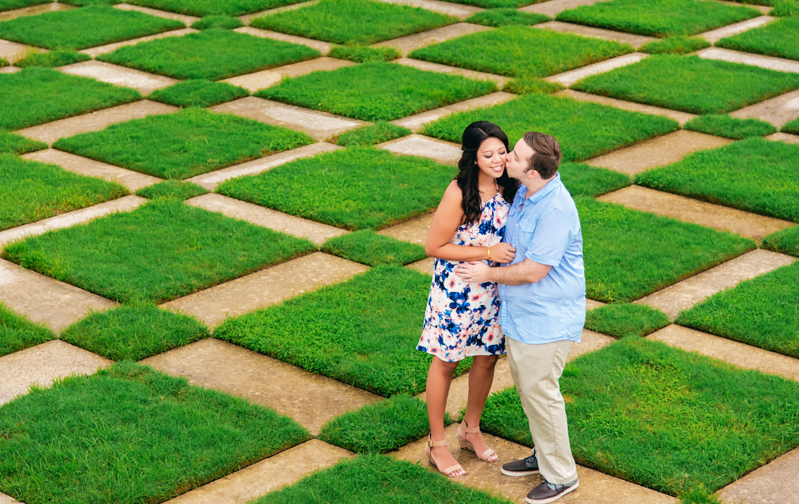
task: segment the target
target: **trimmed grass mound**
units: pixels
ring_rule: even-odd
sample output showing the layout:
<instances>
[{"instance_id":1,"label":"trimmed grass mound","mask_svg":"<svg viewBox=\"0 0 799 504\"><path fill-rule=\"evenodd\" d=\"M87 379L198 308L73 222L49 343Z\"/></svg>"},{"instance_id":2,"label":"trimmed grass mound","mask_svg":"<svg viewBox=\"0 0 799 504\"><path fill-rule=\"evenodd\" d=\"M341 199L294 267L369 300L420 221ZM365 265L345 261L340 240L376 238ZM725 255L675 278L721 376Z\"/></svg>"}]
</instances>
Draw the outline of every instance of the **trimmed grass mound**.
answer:
<instances>
[{"instance_id":1,"label":"trimmed grass mound","mask_svg":"<svg viewBox=\"0 0 799 504\"><path fill-rule=\"evenodd\" d=\"M292 419L279 415L272 410L217 391L189 385L186 379L172 377L129 362L123 362L89 376L69 377L59 380L49 389L35 388L0 408L0 430L4 437L0 450L3 467L0 473L0 491L30 504L57 502L111 502L125 504L160 502L219 478L310 438L309 433Z\"/></svg>"},{"instance_id":2,"label":"trimmed grass mound","mask_svg":"<svg viewBox=\"0 0 799 504\"><path fill-rule=\"evenodd\" d=\"M201 17L213 15L238 16L293 4L303 0L133 0L128 3L194 16ZM118 0L70 0L70 2L86 2L101 1L115 2Z\"/></svg>"},{"instance_id":3,"label":"trimmed grass mound","mask_svg":"<svg viewBox=\"0 0 799 504\"><path fill-rule=\"evenodd\" d=\"M520 11L514 8L499 8L497 9L491 9L476 13L469 17L465 22L487 26L496 27L512 25L534 25L551 20L550 16L534 13L529 13Z\"/></svg>"},{"instance_id":4,"label":"trimmed grass mound","mask_svg":"<svg viewBox=\"0 0 799 504\"><path fill-rule=\"evenodd\" d=\"M215 329L213 336L306 369L384 396L390 396L401 393L415 395L425 389L427 372L432 355L413 350L419 338L430 286L430 276L402 267L380 266L356 276L350 280L290 299L280 304L235 318L229 318ZM465 359L457 368L456 376L468 370L471 359Z\"/></svg>"},{"instance_id":5,"label":"trimmed grass mound","mask_svg":"<svg viewBox=\"0 0 799 504\"><path fill-rule=\"evenodd\" d=\"M90 60L91 56L72 50L56 50L58 51L40 52L38 51L29 53L23 58L15 62L14 65L21 68L35 66L53 68Z\"/></svg>"},{"instance_id":6,"label":"trimmed grass mound","mask_svg":"<svg viewBox=\"0 0 799 504\"><path fill-rule=\"evenodd\" d=\"M366 45L429 30L457 22L457 18L419 8L367 0L321 0L321 2L297 9L281 12L257 18L249 24L254 27L340 44L357 44Z\"/></svg>"},{"instance_id":7,"label":"trimmed grass mound","mask_svg":"<svg viewBox=\"0 0 799 504\"><path fill-rule=\"evenodd\" d=\"M0 11L4 11L18 9L42 4L49 3L50 0L0 0Z\"/></svg>"},{"instance_id":8,"label":"trimmed grass mound","mask_svg":"<svg viewBox=\"0 0 799 504\"><path fill-rule=\"evenodd\" d=\"M587 297L606 302L629 302L649 294L739 255L755 247L755 242L738 235L631 209L611 203L606 203L583 197L577 199L577 206L580 216L584 246Z\"/></svg>"},{"instance_id":9,"label":"trimmed grass mound","mask_svg":"<svg viewBox=\"0 0 799 504\"><path fill-rule=\"evenodd\" d=\"M383 150L353 147L287 163L257 175L234 178L222 183L217 189L218 193L309 219L352 230L382 227L420 215L437 206L444 191L457 172L455 168L439 164L424 158L395 155Z\"/></svg>"},{"instance_id":10,"label":"trimmed grass mound","mask_svg":"<svg viewBox=\"0 0 799 504\"><path fill-rule=\"evenodd\" d=\"M681 312L676 319L676 323L793 357L799 358L799 338L797 338L797 328L799 324L799 263L796 262L750 280L742 282L735 287L719 292L688 310Z\"/></svg>"},{"instance_id":11,"label":"trimmed grass mound","mask_svg":"<svg viewBox=\"0 0 799 504\"><path fill-rule=\"evenodd\" d=\"M738 34L718 41L715 46L746 52L762 54L770 56L799 60L799 16L795 15L791 17L785 17L761 27Z\"/></svg>"},{"instance_id":12,"label":"trimmed grass mound","mask_svg":"<svg viewBox=\"0 0 799 504\"><path fill-rule=\"evenodd\" d=\"M411 130L384 121L380 121L373 125L359 128L346 132L335 138L335 144L347 147L351 147L355 146L366 147L372 146L411 134Z\"/></svg>"},{"instance_id":13,"label":"trimmed grass mound","mask_svg":"<svg viewBox=\"0 0 799 504\"><path fill-rule=\"evenodd\" d=\"M131 212L113 214L82 225L47 233L7 245L3 252L3 257L22 266L120 302L145 301L159 303L200 290L317 249L311 242L168 199L159 199L142 206Z\"/></svg>"},{"instance_id":14,"label":"trimmed grass mound","mask_svg":"<svg viewBox=\"0 0 799 504\"><path fill-rule=\"evenodd\" d=\"M641 52L652 54L688 54L712 45L702 38L697 38L681 36L666 37L667 38L646 43L640 48Z\"/></svg>"},{"instance_id":15,"label":"trimmed grass mound","mask_svg":"<svg viewBox=\"0 0 799 504\"><path fill-rule=\"evenodd\" d=\"M762 241L762 247L766 249L794 256L799 257L799 226L794 226L789 228L779 231L768 236Z\"/></svg>"},{"instance_id":16,"label":"trimmed grass mound","mask_svg":"<svg viewBox=\"0 0 799 504\"><path fill-rule=\"evenodd\" d=\"M557 15L556 20L657 37L689 36L763 15L758 11L749 7L725 5L719 2L688 0L612 0L591 5L587 5L564 11Z\"/></svg>"},{"instance_id":17,"label":"trimmed grass mound","mask_svg":"<svg viewBox=\"0 0 799 504\"><path fill-rule=\"evenodd\" d=\"M191 28L202 30L210 29L214 28L231 30L243 26L244 24L240 19L228 16L220 15L214 15L210 16L206 16L199 20L191 24Z\"/></svg>"},{"instance_id":18,"label":"trimmed grass mound","mask_svg":"<svg viewBox=\"0 0 799 504\"><path fill-rule=\"evenodd\" d=\"M0 116L0 128L11 129L19 129L126 103L141 98L139 91L115 86L92 79L74 76L46 68L27 68L19 72L10 74L0 74L0 108L3 112Z\"/></svg>"},{"instance_id":19,"label":"trimmed grass mound","mask_svg":"<svg viewBox=\"0 0 799 504\"><path fill-rule=\"evenodd\" d=\"M405 242L388 236L382 236L369 228L329 239L322 246L322 251L371 266L386 265L402 266L426 258L424 247L417 244Z\"/></svg>"},{"instance_id":20,"label":"trimmed grass mound","mask_svg":"<svg viewBox=\"0 0 799 504\"><path fill-rule=\"evenodd\" d=\"M774 1L774 8L768 13L772 16L779 17L786 17L795 16L799 15L799 1L795 0L782 0L780 1Z\"/></svg>"},{"instance_id":21,"label":"trimmed grass mound","mask_svg":"<svg viewBox=\"0 0 799 504\"><path fill-rule=\"evenodd\" d=\"M329 57L352 61L358 63L362 63L378 61L391 61L400 58L402 55L395 47L389 47L348 46L334 46L330 51L328 55Z\"/></svg>"},{"instance_id":22,"label":"trimmed grass mound","mask_svg":"<svg viewBox=\"0 0 799 504\"><path fill-rule=\"evenodd\" d=\"M8 153L0 155L0 230L16 227L128 195L127 189L119 184L66 171L55 165L23 159Z\"/></svg>"},{"instance_id":23,"label":"trimmed grass mound","mask_svg":"<svg viewBox=\"0 0 799 504\"><path fill-rule=\"evenodd\" d=\"M250 95L247 90L227 83L204 80L189 80L155 91L147 98L180 107L208 107Z\"/></svg>"},{"instance_id":24,"label":"trimmed grass mound","mask_svg":"<svg viewBox=\"0 0 799 504\"><path fill-rule=\"evenodd\" d=\"M787 123L782 127L781 131L786 133L790 133L799 135L799 118Z\"/></svg>"},{"instance_id":25,"label":"trimmed grass mound","mask_svg":"<svg viewBox=\"0 0 799 504\"><path fill-rule=\"evenodd\" d=\"M122 47L111 53L98 56L99 60L180 79L198 79L217 80L315 58L321 55L317 50L301 45L220 29L210 29L178 37L168 37L134 45Z\"/></svg>"},{"instance_id":26,"label":"trimmed grass mound","mask_svg":"<svg viewBox=\"0 0 799 504\"><path fill-rule=\"evenodd\" d=\"M563 161L581 161L651 138L677 130L679 126L677 122L665 117L626 111L614 107L562 97L537 94L528 94L511 101L491 107L452 114L432 123L425 125L423 134L460 144L463 130L474 121L485 120L501 124L513 145L526 132L532 129L555 136L561 145Z\"/></svg>"},{"instance_id":27,"label":"trimmed grass mound","mask_svg":"<svg viewBox=\"0 0 799 504\"><path fill-rule=\"evenodd\" d=\"M561 33L550 30L532 28L525 26L505 26L497 29L483 31L424 47L413 51L408 57L480 71L513 77L545 77L635 51L632 46L612 41L583 37L567 33Z\"/></svg>"},{"instance_id":28,"label":"trimmed grass mound","mask_svg":"<svg viewBox=\"0 0 799 504\"><path fill-rule=\"evenodd\" d=\"M320 71L285 80L275 86L258 91L255 96L274 100L366 121L390 121L432 109L484 95L496 90L494 82L472 80L461 76L425 71L393 63L371 62L330 71Z\"/></svg>"},{"instance_id":29,"label":"trimmed grass mound","mask_svg":"<svg viewBox=\"0 0 799 504\"><path fill-rule=\"evenodd\" d=\"M54 50L69 49L77 50L150 35L185 27L183 23L133 11L127 11L107 6L90 6L85 8L48 12L33 16L25 16L0 23L0 38Z\"/></svg>"},{"instance_id":30,"label":"trimmed grass mound","mask_svg":"<svg viewBox=\"0 0 799 504\"><path fill-rule=\"evenodd\" d=\"M112 125L102 131L86 133L58 140L53 146L58 149L144 173L164 178L183 179L249 160L313 143L313 139L306 134L278 126L267 125L257 121L229 114L219 114L198 108L189 108L173 114L155 115Z\"/></svg>"},{"instance_id":31,"label":"trimmed grass mound","mask_svg":"<svg viewBox=\"0 0 799 504\"><path fill-rule=\"evenodd\" d=\"M628 175L604 168L592 167L586 164L582 164L566 162L561 164L558 169L563 183L572 196L585 196L594 197L626 187L632 184L632 180Z\"/></svg>"},{"instance_id":32,"label":"trimmed grass mound","mask_svg":"<svg viewBox=\"0 0 799 504\"><path fill-rule=\"evenodd\" d=\"M669 316L657 309L646 305L624 303L606 305L591 310L586 313L585 328L619 338L631 335L643 337L670 324Z\"/></svg>"},{"instance_id":33,"label":"trimmed grass mound","mask_svg":"<svg viewBox=\"0 0 799 504\"><path fill-rule=\"evenodd\" d=\"M19 155L40 150L47 148L47 144L37 140L30 139L21 135L5 131L0 130L0 154L5 153L15 154Z\"/></svg>"},{"instance_id":34,"label":"trimmed grass mound","mask_svg":"<svg viewBox=\"0 0 799 504\"><path fill-rule=\"evenodd\" d=\"M760 138L750 138L720 148L693 153L677 163L638 174L635 178L637 184L664 191L777 218L799 222L799 171L796 166L796 161L799 157L799 146Z\"/></svg>"},{"instance_id":35,"label":"trimmed grass mound","mask_svg":"<svg viewBox=\"0 0 799 504\"><path fill-rule=\"evenodd\" d=\"M742 139L750 137L766 136L776 132L777 130L774 126L767 122L752 118L743 119L733 118L726 114L720 115L707 115L699 116L691 120L684 125L684 129L696 131L713 135L735 139Z\"/></svg>"},{"instance_id":36,"label":"trimmed grass mound","mask_svg":"<svg viewBox=\"0 0 799 504\"><path fill-rule=\"evenodd\" d=\"M787 451L799 446L799 384L793 381L740 368L696 354L672 348L662 343L631 336L596 351L585 354L567 364L560 382L569 421L571 447L577 463L670 495L682 495L701 487L715 491ZM532 447L528 424L515 387L489 396L481 424L483 430Z\"/></svg>"},{"instance_id":37,"label":"trimmed grass mound","mask_svg":"<svg viewBox=\"0 0 799 504\"><path fill-rule=\"evenodd\" d=\"M175 180L168 180L140 189L136 193L136 195L150 199L162 198L175 199L181 201L201 195L209 192L204 188L196 184L189 182L183 182Z\"/></svg>"},{"instance_id":38,"label":"trimmed grass mound","mask_svg":"<svg viewBox=\"0 0 799 504\"><path fill-rule=\"evenodd\" d=\"M537 93L542 94L551 94L565 89L565 87L555 82L550 82L540 78L533 78L521 77L513 80L504 85L503 90L510 93L521 94Z\"/></svg>"},{"instance_id":39,"label":"trimmed grass mound","mask_svg":"<svg viewBox=\"0 0 799 504\"><path fill-rule=\"evenodd\" d=\"M57 338L54 333L43 325L31 322L27 317L18 315L8 308L4 303L0 302L0 357L46 342Z\"/></svg>"},{"instance_id":40,"label":"trimmed grass mound","mask_svg":"<svg viewBox=\"0 0 799 504\"><path fill-rule=\"evenodd\" d=\"M704 59L694 56L683 56L664 54L651 56L635 64L613 70L609 72L588 77L573 85L572 89L634 102L644 103L697 114L719 114L731 111L799 88L799 74L780 72L742 64Z\"/></svg>"}]
</instances>

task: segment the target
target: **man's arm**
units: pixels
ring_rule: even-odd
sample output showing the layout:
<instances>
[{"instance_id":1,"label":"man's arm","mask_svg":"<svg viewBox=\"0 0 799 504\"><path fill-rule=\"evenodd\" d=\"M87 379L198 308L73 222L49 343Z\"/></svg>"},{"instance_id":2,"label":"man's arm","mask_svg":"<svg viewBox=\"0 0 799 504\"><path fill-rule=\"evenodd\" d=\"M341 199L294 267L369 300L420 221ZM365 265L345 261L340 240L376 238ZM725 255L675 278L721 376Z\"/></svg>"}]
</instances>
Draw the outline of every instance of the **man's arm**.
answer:
<instances>
[{"instance_id":1,"label":"man's arm","mask_svg":"<svg viewBox=\"0 0 799 504\"><path fill-rule=\"evenodd\" d=\"M509 266L503 267L490 267L484 263L480 262L474 262L461 264L456 267L456 273L467 282L493 282L508 285L519 285L538 282L548 274L552 267L527 259L524 262Z\"/></svg>"}]
</instances>

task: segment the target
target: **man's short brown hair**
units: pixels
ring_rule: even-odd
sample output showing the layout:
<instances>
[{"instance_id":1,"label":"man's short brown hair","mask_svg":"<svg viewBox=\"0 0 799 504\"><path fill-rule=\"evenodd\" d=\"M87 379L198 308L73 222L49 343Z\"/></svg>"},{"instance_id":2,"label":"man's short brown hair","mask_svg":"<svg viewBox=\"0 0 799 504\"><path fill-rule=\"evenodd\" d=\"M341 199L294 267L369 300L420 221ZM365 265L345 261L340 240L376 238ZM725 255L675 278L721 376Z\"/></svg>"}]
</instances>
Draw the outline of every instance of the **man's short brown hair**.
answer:
<instances>
[{"instance_id":1,"label":"man's short brown hair","mask_svg":"<svg viewBox=\"0 0 799 504\"><path fill-rule=\"evenodd\" d=\"M557 172L561 159L561 149L559 143L553 136L536 132L526 132L523 137L526 144L534 150L534 154L530 158L528 167L526 171L535 170L539 173L542 179L547 180L553 177Z\"/></svg>"}]
</instances>

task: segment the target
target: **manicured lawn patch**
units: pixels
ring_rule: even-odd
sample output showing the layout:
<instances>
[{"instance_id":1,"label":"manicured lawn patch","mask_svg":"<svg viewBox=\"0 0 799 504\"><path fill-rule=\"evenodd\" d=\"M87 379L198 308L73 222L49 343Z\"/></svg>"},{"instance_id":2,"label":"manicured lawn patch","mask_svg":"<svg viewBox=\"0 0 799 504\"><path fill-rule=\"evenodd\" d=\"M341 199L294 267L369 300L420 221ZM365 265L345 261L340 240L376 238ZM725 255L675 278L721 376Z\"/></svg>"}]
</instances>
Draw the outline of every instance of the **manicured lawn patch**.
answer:
<instances>
[{"instance_id":1,"label":"manicured lawn patch","mask_svg":"<svg viewBox=\"0 0 799 504\"><path fill-rule=\"evenodd\" d=\"M5 153L10 153L19 155L40 150L47 148L47 144L36 140L30 139L21 135L5 131L0 130L0 154Z\"/></svg>"},{"instance_id":2,"label":"manicured lawn patch","mask_svg":"<svg viewBox=\"0 0 799 504\"><path fill-rule=\"evenodd\" d=\"M0 68L8 66L10 66L10 64L6 59L2 58L0 58Z\"/></svg>"},{"instance_id":3,"label":"manicured lawn patch","mask_svg":"<svg viewBox=\"0 0 799 504\"><path fill-rule=\"evenodd\" d=\"M400 266L424 259L426 255L423 247L417 244L404 242L388 236L382 236L369 228L329 239L322 247L323 251L371 266L384 265L395 265Z\"/></svg>"},{"instance_id":4,"label":"manicured lawn patch","mask_svg":"<svg viewBox=\"0 0 799 504\"><path fill-rule=\"evenodd\" d=\"M763 240L762 244L763 248L799 257L799 226L795 226L779 231L768 236Z\"/></svg>"},{"instance_id":5,"label":"manicured lawn patch","mask_svg":"<svg viewBox=\"0 0 799 504\"><path fill-rule=\"evenodd\" d=\"M218 193L313 220L352 230L381 227L423 214L437 205L445 189L457 172L453 167L444 166L423 158L395 155L383 150L359 148L353 147L291 162L254 176L239 177L226 181L217 188Z\"/></svg>"},{"instance_id":6,"label":"manicured lawn patch","mask_svg":"<svg viewBox=\"0 0 799 504\"><path fill-rule=\"evenodd\" d=\"M523 26L506 26L495 29L483 31L417 49L411 53L410 57L474 70L515 77L546 77L634 51L631 45L609 41Z\"/></svg>"},{"instance_id":7,"label":"manicured lawn patch","mask_svg":"<svg viewBox=\"0 0 799 504\"><path fill-rule=\"evenodd\" d=\"M347 60L359 63L378 61L391 61L399 58L403 55L396 48L392 47L348 46L334 46L328 55L329 57Z\"/></svg>"},{"instance_id":8,"label":"manicured lawn patch","mask_svg":"<svg viewBox=\"0 0 799 504\"><path fill-rule=\"evenodd\" d=\"M784 93L799 87L799 74L780 72L747 65L704 59L694 56L683 56L665 54L651 56L635 64L585 78L572 86L576 90L698 114L718 114L728 112Z\"/></svg>"},{"instance_id":9,"label":"manicured lawn patch","mask_svg":"<svg viewBox=\"0 0 799 504\"><path fill-rule=\"evenodd\" d=\"M513 145L527 131L535 130L555 136L561 145L563 161L581 161L646 139L665 134L678 129L679 125L676 121L664 117L625 111L609 106L540 94L529 94L496 106L453 114L425 126L424 134L460 144L463 130L474 121L485 120L501 124Z\"/></svg>"},{"instance_id":10,"label":"manicured lawn patch","mask_svg":"<svg viewBox=\"0 0 799 504\"><path fill-rule=\"evenodd\" d=\"M786 124L782 127L781 131L787 133L791 133L799 135L799 118L796 119Z\"/></svg>"},{"instance_id":11,"label":"manicured lawn patch","mask_svg":"<svg viewBox=\"0 0 799 504\"><path fill-rule=\"evenodd\" d=\"M799 358L799 338L797 338L797 328L799 324L799 263L792 264L740 283L736 287L719 292L688 310L680 313L676 319L676 323L793 357Z\"/></svg>"},{"instance_id":12,"label":"manicured lawn patch","mask_svg":"<svg viewBox=\"0 0 799 504\"><path fill-rule=\"evenodd\" d=\"M493 27L497 27L511 25L532 25L551 20L551 18L545 15L534 13L529 13L520 11L514 8L501 8L497 9L491 9L476 13L469 17L466 22Z\"/></svg>"},{"instance_id":13,"label":"manicured lawn patch","mask_svg":"<svg viewBox=\"0 0 799 504\"><path fill-rule=\"evenodd\" d=\"M168 199L157 199L130 212L113 214L86 224L33 237L6 246L2 257L28 268L121 302L146 301L160 303L243 275L315 249L310 242Z\"/></svg>"},{"instance_id":14,"label":"manicured lawn patch","mask_svg":"<svg viewBox=\"0 0 799 504\"><path fill-rule=\"evenodd\" d=\"M371 62L330 71L321 71L285 80L275 86L259 91L256 96L275 100L367 121L389 121L490 93L497 88L493 82L471 80L461 76L425 71L393 63Z\"/></svg>"},{"instance_id":15,"label":"manicured lawn patch","mask_svg":"<svg viewBox=\"0 0 799 504\"><path fill-rule=\"evenodd\" d=\"M322 0L318 3L294 10L280 12L251 20L250 26L341 44L370 44L436 28L457 22L457 18L419 8L367 0Z\"/></svg>"},{"instance_id":16,"label":"manicured lawn patch","mask_svg":"<svg viewBox=\"0 0 799 504\"><path fill-rule=\"evenodd\" d=\"M191 27L199 30L203 30L215 28L231 30L243 26L243 23L240 19L228 16L220 15L213 15L211 16L207 16L191 24Z\"/></svg>"},{"instance_id":17,"label":"manicured lawn patch","mask_svg":"<svg viewBox=\"0 0 799 504\"><path fill-rule=\"evenodd\" d=\"M422 327L431 277L407 268L380 266L347 281L290 299L280 304L235 318L229 318L214 330L214 336L306 369L385 396L402 393L417 394L425 389L427 372L432 355L414 350ZM468 369L471 359L465 359L455 373L460 374Z\"/></svg>"},{"instance_id":18,"label":"manicured lawn patch","mask_svg":"<svg viewBox=\"0 0 799 504\"><path fill-rule=\"evenodd\" d=\"M513 80L504 85L503 91L518 94L540 93L541 94L551 94L566 88L563 86L555 82L550 82L540 78L533 78L521 77Z\"/></svg>"},{"instance_id":19,"label":"manicured lawn patch","mask_svg":"<svg viewBox=\"0 0 799 504\"><path fill-rule=\"evenodd\" d=\"M72 50L57 50L46 52L31 52L23 58L15 62L16 67L25 68L30 66L51 67L58 67L84 61L91 60L91 56Z\"/></svg>"},{"instance_id":20,"label":"manicured lawn patch","mask_svg":"<svg viewBox=\"0 0 799 504\"><path fill-rule=\"evenodd\" d=\"M18 129L121 104L139 99L141 95L133 89L118 87L91 79L74 76L53 70L41 68L28 68L14 74L0 74L0 108L3 112L0 116L0 128L11 129Z\"/></svg>"},{"instance_id":21,"label":"manicured lawn patch","mask_svg":"<svg viewBox=\"0 0 799 504\"><path fill-rule=\"evenodd\" d=\"M56 148L141 172L165 178L183 179L234 164L312 143L312 138L302 133L229 114L218 114L199 108L189 108L173 114L156 115L112 125L102 131L87 133L61 139L54 144Z\"/></svg>"},{"instance_id":22,"label":"manicured lawn patch","mask_svg":"<svg viewBox=\"0 0 799 504\"><path fill-rule=\"evenodd\" d=\"M768 13L772 16L779 17L786 17L795 16L799 15L799 1L795 0L783 0L774 2L774 8Z\"/></svg>"},{"instance_id":23,"label":"manicured lawn patch","mask_svg":"<svg viewBox=\"0 0 799 504\"><path fill-rule=\"evenodd\" d=\"M509 504L509 501L484 491L476 490L441 477L424 468L406 461L399 461L387 456L374 454L361 456L340 462L331 468L309 475L295 484L268 494L251 504L283 504L308 503L331 504L345 502L349 504L387 504L411 502L415 504Z\"/></svg>"},{"instance_id":24,"label":"manicured lawn patch","mask_svg":"<svg viewBox=\"0 0 799 504\"><path fill-rule=\"evenodd\" d=\"M676 54L687 54L710 46L712 44L701 38L697 38L682 36L667 37L667 38L646 43L639 49L643 52L651 54L661 54L665 53Z\"/></svg>"},{"instance_id":25,"label":"manicured lawn patch","mask_svg":"<svg viewBox=\"0 0 799 504\"><path fill-rule=\"evenodd\" d=\"M339 415L325 424L319 434L319 439L357 453L388 453L429 434L429 427L426 404L419 399L405 395L396 395L389 399L369 404L358 410ZM445 425L451 424L452 420L447 413Z\"/></svg>"},{"instance_id":26,"label":"manicured lawn patch","mask_svg":"<svg viewBox=\"0 0 799 504\"><path fill-rule=\"evenodd\" d=\"M129 3L189 15L202 17L212 15L238 16L269 9L297 3L302 0L133 0ZM95 1L93 0L70 0L74 1ZM98 0L102 1L117 1L115 0Z\"/></svg>"},{"instance_id":27,"label":"manicured lawn patch","mask_svg":"<svg viewBox=\"0 0 799 504\"><path fill-rule=\"evenodd\" d=\"M179 28L186 28L183 23L133 11L126 11L106 6L90 6L86 8L49 12L33 16L25 16L0 23L0 38L51 49L81 49L154 34Z\"/></svg>"},{"instance_id":28,"label":"manicured lawn patch","mask_svg":"<svg viewBox=\"0 0 799 504\"><path fill-rule=\"evenodd\" d=\"M583 197L576 200L582 226L587 296L592 299L608 302L627 302L637 299L755 248L754 242L729 232L717 231L713 229L627 208L620 205L606 203Z\"/></svg>"},{"instance_id":29,"label":"manicured lawn patch","mask_svg":"<svg viewBox=\"0 0 799 504\"><path fill-rule=\"evenodd\" d=\"M18 315L6 307L4 303L0 302L0 357L49 341L56 338L55 334L49 329L42 325L33 323L26 317Z\"/></svg>"},{"instance_id":30,"label":"manicured lawn patch","mask_svg":"<svg viewBox=\"0 0 799 504\"><path fill-rule=\"evenodd\" d=\"M645 305L624 303L622 304L610 304L590 310L586 314L585 328L620 338L630 335L645 336L663 327L667 326L670 322L669 317L664 313L652 307Z\"/></svg>"},{"instance_id":31,"label":"manicured lawn patch","mask_svg":"<svg viewBox=\"0 0 799 504\"><path fill-rule=\"evenodd\" d=\"M0 154L0 230L18 226L121 197L129 193L126 188L118 184L66 171L57 166L23 159L11 154Z\"/></svg>"},{"instance_id":32,"label":"manicured lawn patch","mask_svg":"<svg viewBox=\"0 0 799 504\"><path fill-rule=\"evenodd\" d=\"M721 115L713 114L696 117L685 124L684 129L697 131L713 135L736 139L742 139L750 137L765 136L776 132L778 130L774 126L767 122L752 118L743 119L733 118L726 114Z\"/></svg>"},{"instance_id":33,"label":"manicured lawn patch","mask_svg":"<svg viewBox=\"0 0 799 504\"><path fill-rule=\"evenodd\" d=\"M178 37L169 37L129 46L122 47L111 53L98 56L99 60L181 79L201 79L216 80L305 60L320 56L319 52L306 46L220 29L210 29Z\"/></svg>"},{"instance_id":34,"label":"manicured lawn patch","mask_svg":"<svg viewBox=\"0 0 799 504\"><path fill-rule=\"evenodd\" d=\"M214 390L192 386L183 378L175 378L129 362L123 362L89 376L71 377L58 381L49 389L36 388L0 408L0 430L4 438L0 448L3 465L0 475L0 491L30 504L61 502L111 502L123 504L160 502L233 472L274 453L309 439L309 433L297 423L268 409Z\"/></svg>"},{"instance_id":35,"label":"manicured lawn patch","mask_svg":"<svg viewBox=\"0 0 799 504\"><path fill-rule=\"evenodd\" d=\"M206 80L188 80L153 92L148 98L154 100L181 107L208 107L250 95L246 89L222 82L213 82Z\"/></svg>"},{"instance_id":36,"label":"manicured lawn patch","mask_svg":"<svg viewBox=\"0 0 799 504\"><path fill-rule=\"evenodd\" d=\"M342 134L335 139L336 144L347 147L358 146L367 147L412 134L411 130L383 121L370 126L366 126L352 130Z\"/></svg>"},{"instance_id":37,"label":"manicured lawn patch","mask_svg":"<svg viewBox=\"0 0 799 504\"><path fill-rule=\"evenodd\" d=\"M779 19L762 27L740 33L731 37L725 38L717 42L716 46L745 52L762 54L770 56L799 60L799 16L793 16Z\"/></svg>"},{"instance_id":38,"label":"manicured lawn patch","mask_svg":"<svg viewBox=\"0 0 799 504\"><path fill-rule=\"evenodd\" d=\"M763 15L753 8L726 5L718 2L689 0L611 0L611 1L582 6L562 12L555 18L561 21L571 22L614 30L659 37L679 35L692 35Z\"/></svg>"},{"instance_id":39,"label":"manicured lawn patch","mask_svg":"<svg viewBox=\"0 0 799 504\"><path fill-rule=\"evenodd\" d=\"M594 197L632 185L632 180L628 175L608 169L592 167L586 164L582 164L567 162L561 164L558 170L561 176L562 181L572 196L587 196Z\"/></svg>"},{"instance_id":40,"label":"manicured lawn patch","mask_svg":"<svg viewBox=\"0 0 799 504\"><path fill-rule=\"evenodd\" d=\"M560 382L569 421L571 447L577 463L671 495L679 495L701 486L711 491L715 491L799 444L799 383L779 377L742 369L699 355L631 335L598 351L582 355L567 365ZM528 423L514 387L490 396L482 420L482 429L532 447Z\"/></svg>"},{"instance_id":41,"label":"manicured lawn patch","mask_svg":"<svg viewBox=\"0 0 799 504\"><path fill-rule=\"evenodd\" d=\"M693 153L677 163L638 174L635 179L636 183L659 190L685 195L689 197L791 221L799 222L799 172L795 163L799 156L799 146L760 138L750 138L720 148Z\"/></svg>"},{"instance_id":42,"label":"manicured lawn patch","mask_svg":"<svg viewBox=\"0 0 799 504\"><path fill-rule=\"evenodd\" d=\"M514 8L540 3L548 0L458 0L457 3L472 5L485 8L486 9Z\"/></svg>"},{"instance_id":43,"label":"manicured lawn patch","mask_svg":"<svg viewBox=\"0 0 799 504\"><path fill-rule=\"evenodd\" d=\"M136 193L136 195L150 199L163 198L176 199L182 201L197 196L208 193L206 189L196 184L189 182L183 182L175 180L168 180L140 189Z\"/></svg>"},{"instance_id":44,"label":"manicured lawn patch","mask_svg":"<svg viewBox=\"0 0 799 504\"><path fill-rule=\"evenodd\" d=\"M50 0L0 0L0 11L4 11L22 8L46 3L49 3Z\"/></svg>"}]
</instances>

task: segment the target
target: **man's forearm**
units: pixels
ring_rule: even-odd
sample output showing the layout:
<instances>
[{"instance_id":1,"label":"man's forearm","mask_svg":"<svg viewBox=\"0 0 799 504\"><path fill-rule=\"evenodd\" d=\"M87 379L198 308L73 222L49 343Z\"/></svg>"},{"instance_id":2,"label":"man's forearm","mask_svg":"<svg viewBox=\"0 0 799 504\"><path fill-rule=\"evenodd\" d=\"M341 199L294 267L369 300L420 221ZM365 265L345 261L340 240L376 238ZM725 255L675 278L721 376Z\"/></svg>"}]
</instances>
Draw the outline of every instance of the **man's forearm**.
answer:
<instances>
[{"instance_id":1,"label":"man's forearm","mask_svg":"<svg viewBox=\"0 0 799 504\"><path fill-rule=\"evenodd\" d=\"M513 265L502 267L496 267L490 268L489 275L489 281L509 285L519 285L538 282L547 275L551 268L551 266L544 265L527 259L524 262Z\"/></svg>"}]
</instances>

